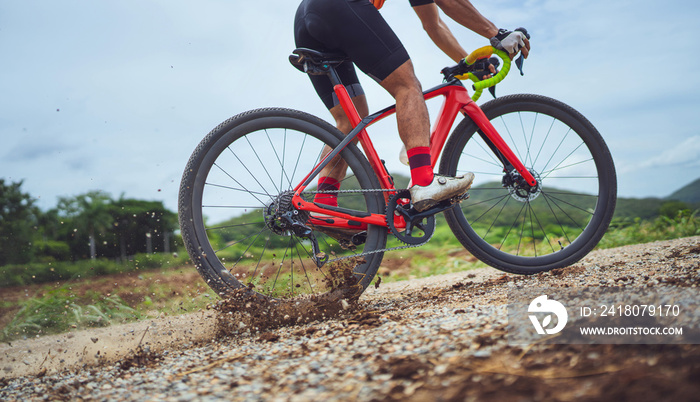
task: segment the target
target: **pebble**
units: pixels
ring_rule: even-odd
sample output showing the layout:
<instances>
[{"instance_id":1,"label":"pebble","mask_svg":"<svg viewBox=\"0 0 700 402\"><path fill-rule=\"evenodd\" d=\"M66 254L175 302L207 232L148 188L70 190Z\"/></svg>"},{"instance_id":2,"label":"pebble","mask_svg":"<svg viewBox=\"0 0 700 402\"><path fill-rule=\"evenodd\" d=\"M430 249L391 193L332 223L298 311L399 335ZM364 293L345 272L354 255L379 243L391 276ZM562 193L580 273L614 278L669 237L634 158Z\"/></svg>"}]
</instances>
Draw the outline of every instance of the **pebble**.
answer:
<instances>
[{"instance_id":1,"label":"pebble","mask_svg":"<svg viewBox=\"0 0 700 402\"><path fill-rule=\"evenodd\" d=\"M648 283L659 284L657 279L645 281L640 270L657 272L651 277L698 277L699 254L686 255L674 265L664 258L674 250L683 250L700 244L700 237L669 242L670 248L658 247L656 251L647 245L626 247L624 256L617 250L596 251L576 265L585 269L579 274L562 279L557 274L526 277L511 276L506 285L484 289L483 294L473 295L452 290L453 282L430 288L407 288L399 292L378 293L361 299L366 311L380 311L379 318L371 326L350 325L342 319L274 330L280 339L275 342L259 341L259 334L244 333L240 336L213 340L207 344L161 353L161 360L151 365L121 370L117 364L33 377L0 380L0 401L41 400L156 400L167 401L212 400L289 401L326 400L386 400L391 389L402 386L407 397L422 385L392 376L392 362L408 359L426 364L431 374L438 376L447 372L451 364L476 359L489 359L506 346L505 336L492 336L487 346L474 340L506 327L507 322L506 295L516 287L566 285L577 286L644 286ZM484 276L468 279L475 284L500 277L502 273L486 268ZM437 301L424 296L447 289ZM647 253L657 252L656 258L635 257ZM439 384L449 388L453 383L441 379ZM600 359L600 355L588 353L586 359ZM635 280L616 280L623 276L633 276ZM310 327L317 329L310 336L305 330Z\"/></svg>"}]
</instances>

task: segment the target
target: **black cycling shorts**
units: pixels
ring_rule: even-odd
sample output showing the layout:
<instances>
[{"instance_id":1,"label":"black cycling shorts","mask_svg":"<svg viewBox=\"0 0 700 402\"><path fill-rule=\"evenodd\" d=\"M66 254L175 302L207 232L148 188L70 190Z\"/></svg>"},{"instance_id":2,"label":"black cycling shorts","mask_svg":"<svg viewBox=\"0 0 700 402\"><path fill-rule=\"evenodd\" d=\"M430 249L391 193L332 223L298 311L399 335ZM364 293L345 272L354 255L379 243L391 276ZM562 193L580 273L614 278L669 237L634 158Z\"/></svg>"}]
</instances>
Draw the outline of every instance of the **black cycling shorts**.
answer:
<instances>
[{"instance_id":1,"label":"black cycling shorts","mask_svg":"<svg viewBox=\"0 0 700 402\"><path fill-rule=\"evenodd\" d=\"M396 35L369 0L303 0L296 13L294 26L296 46L326 52L343 52L353 61L340 64L337 68L341 81L346 87L351 97L363 94L353 63L362 71L380 83L400 66L409 60L408 53ZM328 77L323 75L310 75L315 90L329 109L338 104L338 101Z\"/></svg>"}]
</instances>

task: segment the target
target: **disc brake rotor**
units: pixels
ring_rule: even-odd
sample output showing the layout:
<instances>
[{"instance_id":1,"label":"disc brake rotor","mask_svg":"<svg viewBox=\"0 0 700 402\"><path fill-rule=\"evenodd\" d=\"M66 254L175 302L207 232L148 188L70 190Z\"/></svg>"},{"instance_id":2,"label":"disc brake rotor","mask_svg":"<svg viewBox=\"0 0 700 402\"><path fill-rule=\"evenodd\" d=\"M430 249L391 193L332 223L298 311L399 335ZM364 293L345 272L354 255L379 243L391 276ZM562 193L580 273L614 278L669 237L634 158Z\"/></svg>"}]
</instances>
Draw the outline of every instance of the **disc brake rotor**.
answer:
<instances>
[{"instance_id":1,"label":"disc brake rotor","mask_svg":"<svg viewBox=\"0 0 700 402\"><path fill-rule=\"evenodd\" d=\"M532 169L528 169L537 182L537 186L533 187L529 186L524 180L520 174L514 171L504 176L502 180L502 184L508 191L512 198L520 202L530 202L537 198L541 194L542 188L542 180L539 174Z\"/></svg>"}]
</instances>

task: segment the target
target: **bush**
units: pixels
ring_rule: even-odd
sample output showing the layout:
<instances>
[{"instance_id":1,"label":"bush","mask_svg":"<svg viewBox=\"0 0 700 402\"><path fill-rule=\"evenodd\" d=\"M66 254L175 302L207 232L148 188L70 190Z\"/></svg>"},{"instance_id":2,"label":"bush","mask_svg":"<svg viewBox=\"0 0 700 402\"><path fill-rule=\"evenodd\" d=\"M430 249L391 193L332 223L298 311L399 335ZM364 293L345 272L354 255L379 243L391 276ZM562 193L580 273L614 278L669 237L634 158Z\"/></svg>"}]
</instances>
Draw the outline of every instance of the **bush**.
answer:
<instances>
[{"instance_id":1,"label":"bush","mask_svg":"<svg viewBox=\"0 0 700 402\"><path fill-rule=\"evenodd\" d=\"M689 214L689 206L685 202L679 201L668 201L663 203L659 209L659 215L662 216L673 219L681 213L687 210Z\"/></svg>"},{"instance_id":2,"label":"bush","mask_svg":"<svg viewBox=\"0 0 700 402\"><path fill-rule=\"evenodd\" d=\"M632 244L636 244L700 235L700 218L697 217L699 211L692 212L689 210L681 210L676 212L675 217L660 216L652 220L643 220L638 218L634 219L614 220L610 227L598 246L600 248L609 248Z\"/></svg>"},{"instance_id":3,"label":"bush","mask_svg":"<svg viewBox=\"0 0 700 402\"><path fill-rule=\"evenodd\" d=\"M66 242L60 241L48 240L46 241L39 241L34 244L34 254L37 261L42 262L65 261L70 260L70 247Z\"/></svg>"},{"instance_id":4,"label":"bush","mask_svg":"<svg viewBox=\"0 0 700 402\"><path fill-rule=\"evenodd\" d=\"M167 268L186 264L189 259L186 254L182 256L167 254L138 254L128 261L120 262L105 259L83 260L72 262L48 262L21 264L7 265L0 267L0 287L18 286L64 280L68 280L95 276L130 272L142 269L146 270L150 269Z\"/></svg>"}]
</instances>

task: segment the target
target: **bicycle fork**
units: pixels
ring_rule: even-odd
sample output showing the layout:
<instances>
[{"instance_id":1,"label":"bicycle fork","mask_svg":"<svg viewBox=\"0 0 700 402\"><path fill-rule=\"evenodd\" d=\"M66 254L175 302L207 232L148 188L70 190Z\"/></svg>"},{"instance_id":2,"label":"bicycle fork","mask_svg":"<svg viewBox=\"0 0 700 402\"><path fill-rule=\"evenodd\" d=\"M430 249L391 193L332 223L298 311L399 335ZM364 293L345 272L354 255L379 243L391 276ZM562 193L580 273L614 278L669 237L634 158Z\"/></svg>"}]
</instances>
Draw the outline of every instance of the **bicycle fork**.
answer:
<instances>
[{"instance_id":1,"label":"bicycle fork","mask_svg":"<svg viewBox=\"0 0 700 402\"><path fill-rule=\"evenodd\" d=\"M513 152L493 126L482 110L472 101L463 106L464 113L471 118L480 129L479 133L497 158L503 163L505 173L511 172L514 169L524 180L530 187L535 187L538 185L537 181Z\"/></svg>"}]
</instances>

